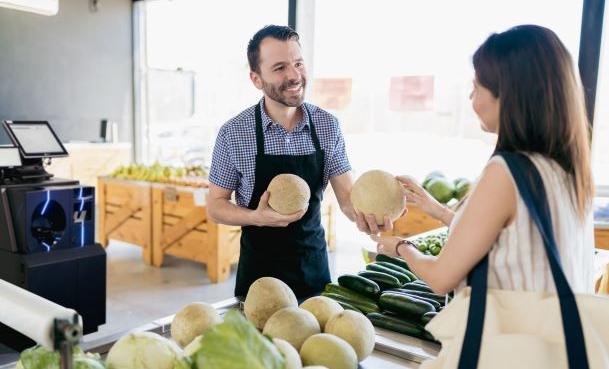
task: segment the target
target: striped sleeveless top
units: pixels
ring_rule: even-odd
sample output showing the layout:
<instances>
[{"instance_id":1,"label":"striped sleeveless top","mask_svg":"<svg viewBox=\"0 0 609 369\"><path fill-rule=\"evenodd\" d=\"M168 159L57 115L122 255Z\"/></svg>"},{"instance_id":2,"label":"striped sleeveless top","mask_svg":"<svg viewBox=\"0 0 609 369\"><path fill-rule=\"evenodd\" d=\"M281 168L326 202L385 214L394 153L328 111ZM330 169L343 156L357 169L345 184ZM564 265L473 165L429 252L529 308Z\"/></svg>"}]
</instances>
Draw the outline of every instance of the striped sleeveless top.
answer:
<instances>
[{"instance_id":1,"label":"striped sleeveless top","mask_svg":"<svg viewBox=\"0 0 609 369\"><path fill-rule=\"evenodd\" d=\"M593 217L591 209L585 221L581 221L570 197L573 187L568 175L555 161L538 154L528 155L539 171L543 180L550 208L555 236L562 266L567 279L575 293L593 293L594 251ZM556 292L540 233L531 218L514 182L517 198L516 214L511 224L502 230L492 247L489 256L489 265L488 288L511 290ZM503 158L495 156L488 163L501 163L509 175L509 169ZM451 225L452 229L458 222L464 205L456 214ZM458 288L466 286L464 280Z\"/></svg>"}]
</instances>

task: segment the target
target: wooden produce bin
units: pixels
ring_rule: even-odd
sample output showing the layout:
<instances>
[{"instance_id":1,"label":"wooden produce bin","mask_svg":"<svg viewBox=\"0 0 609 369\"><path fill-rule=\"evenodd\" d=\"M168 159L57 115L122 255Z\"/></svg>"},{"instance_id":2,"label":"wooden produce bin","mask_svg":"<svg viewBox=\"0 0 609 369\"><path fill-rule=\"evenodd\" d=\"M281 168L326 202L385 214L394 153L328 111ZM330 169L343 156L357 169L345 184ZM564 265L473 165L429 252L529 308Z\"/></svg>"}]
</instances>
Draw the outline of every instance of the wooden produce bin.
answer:
<instances>
[{"instance_id":1,"label":"wooden produce bin","mask_svg":"<svg viewBox=\"0 0 609 369\"><path fill-rule=\"evenodd\" d=\"M597 224L594 231L595 237L595 247L601 249L609 250L609 224Z\"/></svg>"},{"instance_id":2,"label":"wooden produce bin","mask_svg":"<svg viewBox=\"0 0 609 369\"><path fill-rule=\"evenodd\" d=\"M206 265L208 277L214 284L225 280L230 276L230 266L238 261L240 244L240 227L217 224L208 218L204 204L207 190L188 187L177 187L153 184L152 189L152 218L153 265L158 267L162 266L165 255L170 255L203 263ZM196 195L200 201L195 201Z\"/></svg>"},{"instance_id":3,"label":"wooden produce bin","mask_svg":"<svg viewBox=\"0 0 609 369\"><path fill-rule=\"evenodd\" d=\"M407 206L408 212L394 222L392 231L386 233L386 234L403 237L408 237L436 229L444 226L444 224L428 215L423 211L414 203L408 203Z\"/></svg>"},{"instance_id":4,"label":"wooden produce bin","mask_svg":"<svg viewBox=\"0 0 609 369\"><path fill-rule=\"evenodd\" d=\"M143 250L143 261L150 266L152 262L152 204L151 183L144 182L114 179L107 177L98 177L98 240L103 247L107 247L110 239L114 239L141 246Z\"/></svg>"}]
</instances>

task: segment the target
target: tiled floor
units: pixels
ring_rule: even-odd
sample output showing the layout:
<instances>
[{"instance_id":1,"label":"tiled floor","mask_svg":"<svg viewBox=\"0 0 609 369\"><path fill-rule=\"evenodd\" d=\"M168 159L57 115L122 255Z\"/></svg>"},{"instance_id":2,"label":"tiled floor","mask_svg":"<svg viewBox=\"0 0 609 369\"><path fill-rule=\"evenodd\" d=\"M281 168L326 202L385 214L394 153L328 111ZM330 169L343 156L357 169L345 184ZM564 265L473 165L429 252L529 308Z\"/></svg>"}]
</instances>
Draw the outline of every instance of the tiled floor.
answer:
<instances>
[{"instance_id":1,"label":"tiled floor","mask_svg":"<svg viewBox=\"0 0 609 369\"><path fill-rule=\"evenodd\" d=\"M206 274L205 267L201 264L173 257L167 257L162 268L147 266L141 261L141 249L135 246L112 241L108 249L107 324L101 326L98 332L86 338L93 339L139 326L159 318L176 313L182 306L194 301L215 302L232 297L235 280L235 271L233 267L230 279L218 284L211 284ZM336 221L337 237L337 250L330 254L330 266L333 279L343 273L361 270L364 265L361 248L364 244L372 248L372 243L351 224L342 214L338 214Z\"/></svg>"}]
</instances>

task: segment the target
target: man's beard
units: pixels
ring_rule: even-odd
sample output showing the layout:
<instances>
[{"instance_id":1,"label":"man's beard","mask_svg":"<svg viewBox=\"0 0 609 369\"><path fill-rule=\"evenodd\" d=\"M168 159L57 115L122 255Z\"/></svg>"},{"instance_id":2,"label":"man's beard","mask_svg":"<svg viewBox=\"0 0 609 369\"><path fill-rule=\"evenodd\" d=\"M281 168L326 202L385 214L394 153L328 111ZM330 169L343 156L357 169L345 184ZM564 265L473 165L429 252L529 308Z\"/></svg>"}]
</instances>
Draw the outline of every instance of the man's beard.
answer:
<instances>
[{"instance_id":1,"label":"man's beard","mask_svg":"<svg viewBox=\"0 0 609 369\"><path fill-rule=\"evenodd\" d=\"M301 77L301 81L295 84L294 81L289 81L284 83L279 86L276 86L270 83L268 83L262 80L262 89L267 96L285 106L290 107L299 107L303 103L304 99L304 94L306 86L306 78ZM302 89L302 93L298 96L292 96L288 97L284 95L285 90L299 84L300 84Z\"/></svg>"}]
</instances>

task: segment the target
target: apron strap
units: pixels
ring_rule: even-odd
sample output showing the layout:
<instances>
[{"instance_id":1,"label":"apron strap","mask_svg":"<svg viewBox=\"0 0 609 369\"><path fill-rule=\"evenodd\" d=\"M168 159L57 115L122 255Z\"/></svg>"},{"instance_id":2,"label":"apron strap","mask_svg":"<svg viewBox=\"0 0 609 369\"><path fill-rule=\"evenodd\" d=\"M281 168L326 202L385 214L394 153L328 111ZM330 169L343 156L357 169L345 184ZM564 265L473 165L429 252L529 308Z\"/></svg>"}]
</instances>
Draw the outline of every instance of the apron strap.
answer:
<instances>
[{"instance_id":1,"label":"apron strap","mask_svg":"<svg viewBox=\"0 0 609 369\"><path fill-rule=\"evenodd\" d=\"M303 104L304 110L306 110L306 112L308 116L310 131L312 140L314 145L317 152L321 152L321 147L315 128L312 120L312 116L309 110L306 105L307 104Z\"/></svg>"},{"instance_id":2,"label":"apron strap","mask_svg":"<svg viewBox=\"0 0 609 369\"><path fill-rule=\"evenodd\" d=\"M262 123L261 110L260 104L257 104L255 108L256 133L257 154L261 156L264 155L264 136L262 127Z\"/></svg>"}]
</instances>

